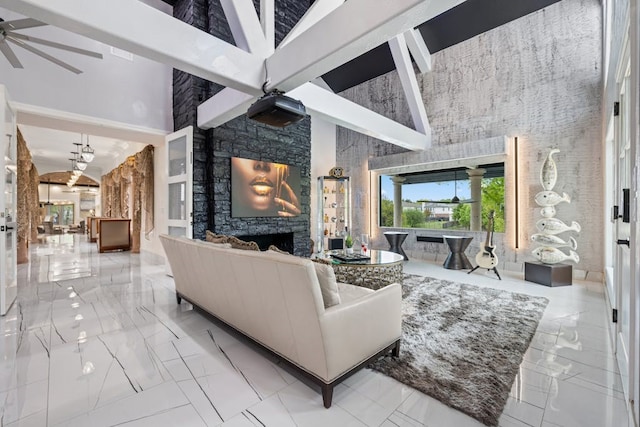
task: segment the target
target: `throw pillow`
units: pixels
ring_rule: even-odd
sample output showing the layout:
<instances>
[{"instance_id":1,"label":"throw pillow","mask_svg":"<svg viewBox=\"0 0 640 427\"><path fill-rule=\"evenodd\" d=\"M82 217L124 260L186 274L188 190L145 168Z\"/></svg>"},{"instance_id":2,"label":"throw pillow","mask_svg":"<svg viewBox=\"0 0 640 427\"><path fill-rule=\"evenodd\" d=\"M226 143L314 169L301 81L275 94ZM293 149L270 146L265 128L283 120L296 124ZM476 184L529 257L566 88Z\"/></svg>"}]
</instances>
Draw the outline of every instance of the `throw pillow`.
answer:
<instances>
[{"instance_id":1,"label":"throw pillow","mask_svg":"<svg viewBox=\"0 0 640 427\"><path fill-rule=\"evenodd\" d=\"M270 245L268 249L268 250L283 254L287 255L291 255L289 252L282 250L276 246L274 245Z\"/></svg>"},{"instance_id":2,"label":"throw pillow","mask_svg":"<svg viewBox=\"0 0 640 427\"><path fill-rule=\"evenodd\" d=\"M225 235L218 235L208 230L206 230L206 241L212 243L219 243L223 244L228 242L229 237Z\"/></svg>"},{"instance_id":3,"label":"throw pillow","mask_svg":"<svg viewBox=\"0 0 640 427\"><path fill-rule=\"evenodd\" d=\"M251 242L247 242L240 239L234 236L228 236L228 238L227 242L231 244L232 248L245 250L249 250L260 251L260 249L257 243L252 241Z\"/></svg>"},{"instance_id":4,"label":"throw pillow","mask_svg":"<svg viewBox=\"0 0 640 427\"><path fill-rule=\"evenodd\" d=\"M337 282L333 268L329 265L323 263L315 262L314 265L316 273L320 286L325 308L328 308L334 305L340 304L340 295L339 297Z\"/></svg>"}]
</instances>

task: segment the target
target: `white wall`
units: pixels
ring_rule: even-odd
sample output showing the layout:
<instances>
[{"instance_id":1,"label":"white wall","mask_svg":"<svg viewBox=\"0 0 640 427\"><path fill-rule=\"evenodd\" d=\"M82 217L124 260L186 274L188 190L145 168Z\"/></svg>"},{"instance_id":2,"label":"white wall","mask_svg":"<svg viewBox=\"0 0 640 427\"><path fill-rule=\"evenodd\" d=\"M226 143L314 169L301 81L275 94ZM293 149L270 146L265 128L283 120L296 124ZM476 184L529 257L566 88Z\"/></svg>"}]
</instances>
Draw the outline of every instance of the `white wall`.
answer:
<instances>
[{"instance_id":1,"label":"white wall","mask_svg":"<svg viewBox=\"0 0 640 427\"><path fill-rule=\"evenodd\" d=\"M20 31L25 34L102 53L103 60L46 47L40 49L84 71L79 76L49 62L19 47L12 47L24 69L14 69L4 57L0 54L0 83L5 85L12 97L13 101L132 124L146 128L173 131L172 112L172 68L168 66L134 55L130 60L114 55L109 46L52 26L47 26ZM144 2L170 14L173 8L159 0L148 0ZM6 21L23 17L0 7L0 16Z\"/></svg>"},{"instance_id":2,"label":"white wall","mask_svg":"<svg viewBox=\"0 0 640 427\"><path fill-rule=\"evenodd\" d=\"M317 242L316 232L318 211L317 200L318 194L317 185L317 177L327 175L332 167L337 166L345 166L338 163L336 159L336 125L325 121L311 115L311 185L310 230L310 238Z\"/></svg>"}]
</instances>

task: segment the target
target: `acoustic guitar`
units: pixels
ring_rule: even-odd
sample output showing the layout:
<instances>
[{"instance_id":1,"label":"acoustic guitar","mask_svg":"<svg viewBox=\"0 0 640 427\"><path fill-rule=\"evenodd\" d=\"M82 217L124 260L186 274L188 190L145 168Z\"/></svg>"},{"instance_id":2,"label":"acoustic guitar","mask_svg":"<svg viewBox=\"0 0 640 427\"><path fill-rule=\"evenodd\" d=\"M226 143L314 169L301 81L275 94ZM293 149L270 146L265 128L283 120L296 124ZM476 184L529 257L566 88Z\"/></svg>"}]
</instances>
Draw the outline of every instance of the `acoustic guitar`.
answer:
<instances>
[{"instance_id":1,"label":"acoustic guitar","mask_svg":"<svg viewBox=\"0 0 640 427\"><path fill-rule=\"evenodd\" d=\"M494 211L492 210L489 214L489 221L487 227L487 234L485 242L483 247L480 251L476 256L476 262L479 267L489 269L494 269L498 263L498 258L495 253L495 246L493 243L494 221Z\"/></svg>"}]
</instances>

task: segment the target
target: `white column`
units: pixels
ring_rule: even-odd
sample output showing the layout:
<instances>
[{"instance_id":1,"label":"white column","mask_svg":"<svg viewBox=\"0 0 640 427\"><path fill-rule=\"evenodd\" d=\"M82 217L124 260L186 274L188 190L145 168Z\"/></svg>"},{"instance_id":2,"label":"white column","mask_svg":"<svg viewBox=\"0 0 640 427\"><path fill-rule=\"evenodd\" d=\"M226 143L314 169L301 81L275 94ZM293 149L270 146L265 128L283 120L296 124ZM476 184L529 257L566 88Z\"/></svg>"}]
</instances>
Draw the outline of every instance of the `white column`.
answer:
<instances>
[{"instance_id":1,"label":"white column","mask_svg":"<svg viewBox=\"0 0 640 427\"><path fill-rule=\"evenodd\" d=\"M475 202L471 204L470 225L470 231L482 231L482 207L481 200L482 196L481 187L481 182L486 170L484 169L468 169L467 174L469 175L471 194L471 199Z\"/></svg>"},{"instance_id":2,"label":"white column","mask_svg":"<svg viewBox=\"0 0 640 427\"><path fill-rule=\"evenodd\" d=\"M394 198L393 196L394 204L394 216L393 227L402 227L402 185L407 179L399 176L395 176L391 178L391 179L394 184Z\"/></svg>"}]
</instances>

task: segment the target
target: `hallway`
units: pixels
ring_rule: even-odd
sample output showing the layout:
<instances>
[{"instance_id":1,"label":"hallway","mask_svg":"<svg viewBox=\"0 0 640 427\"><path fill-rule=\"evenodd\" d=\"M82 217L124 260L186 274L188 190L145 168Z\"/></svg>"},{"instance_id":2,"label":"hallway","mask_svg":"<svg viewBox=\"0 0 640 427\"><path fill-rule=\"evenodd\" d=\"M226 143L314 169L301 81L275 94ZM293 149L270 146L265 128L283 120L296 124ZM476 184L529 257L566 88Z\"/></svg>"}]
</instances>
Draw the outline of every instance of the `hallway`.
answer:
<instances>
[{"instance_id":1,"label":"hallway","mask_svg":"<svg viewBox=\"0 0 640 427\"><path fill-rule=\"evenodd\" d=\"M324 410L319 392L301 383L262 354L229 335L187 304L176 305L172 279L166 275L164 265L142 261L140 255L123 252L98 254L96 246L87 242L85 236L68 234L48 237L46 243L31 245L31 263L19 266L19 291L17 303L0 322L4 334L0 343L0 426L206 426L365 426L482 426L477 421L383 375L365 369L336 388L332 409ZM513 387L500 426L533 426L628 427L620 377L611 347L602 285L586 281L554 289L525 282L507 271L500 282L492 275L442 269L440 265L413 261L405 263L405 273L426 275L543 296L551 299Z\"/></svg>"}]
</instances>

